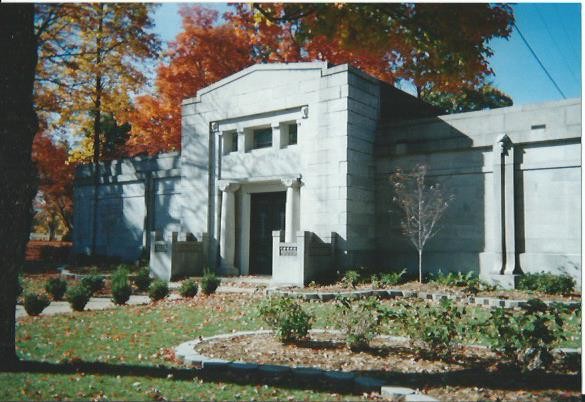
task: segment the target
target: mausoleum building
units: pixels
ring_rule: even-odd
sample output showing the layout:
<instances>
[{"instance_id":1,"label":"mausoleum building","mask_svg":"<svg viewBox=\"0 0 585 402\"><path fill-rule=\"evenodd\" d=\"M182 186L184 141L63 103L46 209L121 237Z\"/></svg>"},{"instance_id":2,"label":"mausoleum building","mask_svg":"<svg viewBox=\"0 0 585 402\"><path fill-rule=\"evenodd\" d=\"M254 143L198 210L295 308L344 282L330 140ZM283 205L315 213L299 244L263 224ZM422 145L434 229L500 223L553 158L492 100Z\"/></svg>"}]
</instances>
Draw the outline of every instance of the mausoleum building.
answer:
<instances>
[{"instance_id":1,"label":"mausoleum building","mask_svg":"<svg viewBox=\"0 0 585 402\"><path fill-rule=\"evenodd\" d=\"M330 67L324 62L254 65L201 90L182 104L182 152L108 162L100 165L100 184L95 188L90 165L79 167L76 178L74 248L77 253L88 253L92 247L95 226L95 253L136 260L145 249L150 255L151 270L161 278L199 274L206 265L224 275L270 275L274 283L299 285L334 276L337 270L363 265L388 269L417 269L417 254L400 232L401 213L393 203L389 176L398 169L408 170L421 163L428 165L428 180L438 182L454 196L435 239L430 240L424 254L424 271L475 271L484 278L510 286L516 273L545 271L570 274L580 281L581 255L581 99L449 115L348 65Z\"/></svg>"}]
</instances>

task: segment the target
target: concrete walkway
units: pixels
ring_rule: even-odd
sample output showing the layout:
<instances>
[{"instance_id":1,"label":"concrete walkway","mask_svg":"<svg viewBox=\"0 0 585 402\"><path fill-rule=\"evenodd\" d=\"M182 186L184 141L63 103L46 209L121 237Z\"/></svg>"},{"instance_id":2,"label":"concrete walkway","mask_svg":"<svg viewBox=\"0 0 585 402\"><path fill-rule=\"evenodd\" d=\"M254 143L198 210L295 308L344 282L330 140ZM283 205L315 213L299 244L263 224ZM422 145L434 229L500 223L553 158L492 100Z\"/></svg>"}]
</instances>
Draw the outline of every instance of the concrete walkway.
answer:
<instances>
[{"instance_id":1,"label":"concrete walkway","mask_svg":"<svg viewBox=\"0 0 585 402\"><path fill-rule=\"evenodd\" d=\"M85 310L103 310L121 307L114 304L111 300L111 298L103 297L92 297L85 307ZM69 313L73 311L70 307L69 303L65 301L52 301L48 307L44 309L40 315L43 316L66 313ZM257 290L254 288L244 288L227 285L228 286L220 286L217 290L218 293L253 293ZM129 305L143 305L151 303L150 298L146 295L132 295L127 303ZM16 318L18 319L27 316L26 312L23 305L18 304L16 307ZM175 300L181 298L179 294L172 292L167 298L167 300ZM178 289L180 286L180 282L172 282L168 284L170 289Z\"/></svg>"},{"instance_id":2,"label":"concrete walkway","mask_svg":"<svg viewBox=\"0 0 585 402\"><path fill-rule=\"evenodd\" d=\"M85 307L85 310L104 310L118 307L112 302L110 298L100 297L92 297ZM41 316L68 313L73 311L67 301L54 301L42 311ZM150 303L149 297L144 295L132 295L127 303L130 305L142 305ZM20 305L16 305L16 319L27 316L24 306ZM178 296L172 295L171 296L176 296L173 298L178 298Z\"/></svg>"}]
</instances>

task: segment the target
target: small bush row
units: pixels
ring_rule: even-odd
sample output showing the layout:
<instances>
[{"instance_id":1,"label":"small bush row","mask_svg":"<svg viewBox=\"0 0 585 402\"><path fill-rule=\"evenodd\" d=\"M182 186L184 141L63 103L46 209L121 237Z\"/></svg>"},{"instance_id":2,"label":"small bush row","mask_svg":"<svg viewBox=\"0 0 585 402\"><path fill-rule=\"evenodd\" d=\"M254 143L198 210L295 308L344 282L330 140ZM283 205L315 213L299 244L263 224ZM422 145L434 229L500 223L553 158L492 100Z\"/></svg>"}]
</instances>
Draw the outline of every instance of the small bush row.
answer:
<instances>
[{"instance_id":1,"label":"small bush row","mask_svg":"<svg viewBox=\"0 0 585 402\"><path fill-rule=\"evenodd\" d=\"M527 273L521 276L517 288L520 290L537 291L549 294L561 294L565 295L573 292L576 285L575 279L567 275L557 275L543 272L541 273Z\"/></svg>"},{"instance_id":2,"label":"small bush row","mask_svg":"<svg viewBox=\"0 0 585 402\"><path fill-rule=\"evenodd\" d=\"M442 300L437 304L430 304L423 301L403 301L391 306L384 305L373 297L356 300L342 297L336 300L335 311L329 321L343 333L347 347L354 351L368 348L371 341L379 335L384 324L397 328L409 337L411 345L421 356L430 357L449 358L457 344L463 341L467 335L480 333L490 341L491 348L507 362L525 371L549 368L553 361L552 351L563 338L563 315L567 308L559 305L547 305L539 299L532 299L523 305L520 312L501 308L492 310L487 318L469 321L465 316L467 308L456 305L452 300ZM274 330L279 340L284 343L297 342L305 340L315 317L303 309L302 303L295 299L283 296L266 298L259 304L258 315Z\"/></svg>"}]
</instances>

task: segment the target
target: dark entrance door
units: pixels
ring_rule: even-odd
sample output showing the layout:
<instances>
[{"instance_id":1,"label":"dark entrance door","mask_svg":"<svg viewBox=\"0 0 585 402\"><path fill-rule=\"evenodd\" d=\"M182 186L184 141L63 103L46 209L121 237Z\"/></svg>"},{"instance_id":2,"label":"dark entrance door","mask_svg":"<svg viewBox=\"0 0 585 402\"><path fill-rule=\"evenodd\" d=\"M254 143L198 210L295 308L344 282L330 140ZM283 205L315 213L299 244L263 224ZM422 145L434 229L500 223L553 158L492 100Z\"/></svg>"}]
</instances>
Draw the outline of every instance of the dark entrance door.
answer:
<instances>
[{"instance_id":1,"label":"dark entrance door","mask_svg":"<svg viewBox=\"0 0 585 402\"><path fill-rule=\"evenodd\" d=\"M269 193L251 193L250 239L250 273L258 275L272 275L272 231L277 230L283 230L285 222L285 214L286 192L271 192Z\"/></svg>"}]
</instances>

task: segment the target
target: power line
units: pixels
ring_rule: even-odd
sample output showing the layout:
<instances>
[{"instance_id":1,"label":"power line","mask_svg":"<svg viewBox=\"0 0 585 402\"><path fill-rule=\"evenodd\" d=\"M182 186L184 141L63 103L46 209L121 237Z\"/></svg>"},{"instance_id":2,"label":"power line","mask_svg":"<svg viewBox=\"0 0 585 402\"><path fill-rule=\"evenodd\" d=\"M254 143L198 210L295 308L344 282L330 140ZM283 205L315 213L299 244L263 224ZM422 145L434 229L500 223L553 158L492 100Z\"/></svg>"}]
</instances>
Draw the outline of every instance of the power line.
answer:
<instances>
[{"instance_id":1,"label":"power line","mask_svg":"<svg viewBox=\"0 0 585 402\"><path fill-rule=\"evenodd\" d=\"M562 59L565 65L574 79L574 80L578 82L578 80L573 70L568 62L565 54L554 37L553 36L548 24L544 18L540 10L536 8L538 14L541 21L545 27L546 30L549 37L553 43Z\"/></svg>"},{"instance_id":2,"label":"power line","mask_svg":"<svg viewBox=\"0 0 585 402\"><path fill-rule=\"evenodd\" d=\"M529 44L524 36L521 32L517 25L515 23L513 24L520 36L523 41L534 57L547 76L564 99L566 99L566 96L557 84L545 67L532 48Z\"/></svg>"}]
</instances>

